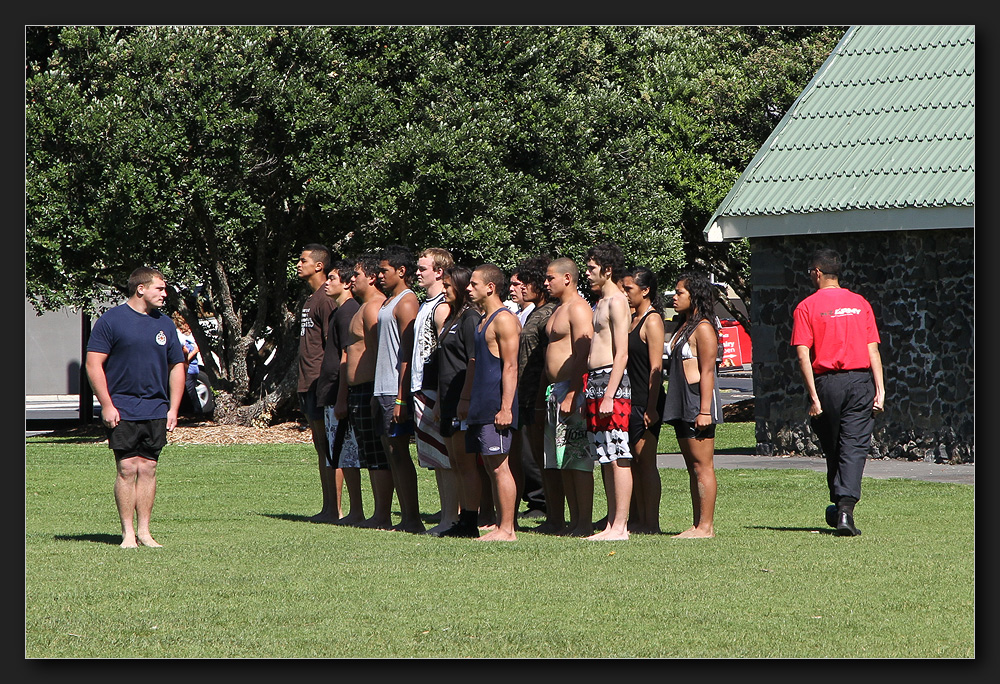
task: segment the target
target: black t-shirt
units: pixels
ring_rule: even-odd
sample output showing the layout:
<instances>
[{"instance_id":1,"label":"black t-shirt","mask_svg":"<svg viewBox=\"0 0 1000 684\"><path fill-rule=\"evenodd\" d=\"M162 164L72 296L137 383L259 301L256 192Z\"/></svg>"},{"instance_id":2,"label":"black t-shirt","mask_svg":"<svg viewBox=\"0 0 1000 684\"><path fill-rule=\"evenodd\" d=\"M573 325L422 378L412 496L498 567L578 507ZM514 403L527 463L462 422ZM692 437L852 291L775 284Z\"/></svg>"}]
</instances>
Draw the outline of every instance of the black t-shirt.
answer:
<instances>
[{"instance_id":1,"label":"black t-shirt","mask_svg":"<svg viewBox=\"0 0 1000 684\"><path fill-rule=\"evenodd\" d=\"M469 361L474 355L475 344L474 339L476 329L481 319L481 313L470 307L455 321L446 322L439 339L437 352L438 358L438 376L439 398L442 416L454 417L464 384Z\"/></svg>"},{"instance_id":2,"label":"black t-shirt","mask_svg":"<svg viewBox=\"0 0 1000 684\"><path fill-rule=\"evenodd\" d=\"M352 297L339 307L330 318L326 347L317 386L317 405L332 406L336 403L339 386L339 378L340 364L345 341L348 339L350 323L354 315L359 310L360 305L356 299Z\"/></svg>"}]
</instances>

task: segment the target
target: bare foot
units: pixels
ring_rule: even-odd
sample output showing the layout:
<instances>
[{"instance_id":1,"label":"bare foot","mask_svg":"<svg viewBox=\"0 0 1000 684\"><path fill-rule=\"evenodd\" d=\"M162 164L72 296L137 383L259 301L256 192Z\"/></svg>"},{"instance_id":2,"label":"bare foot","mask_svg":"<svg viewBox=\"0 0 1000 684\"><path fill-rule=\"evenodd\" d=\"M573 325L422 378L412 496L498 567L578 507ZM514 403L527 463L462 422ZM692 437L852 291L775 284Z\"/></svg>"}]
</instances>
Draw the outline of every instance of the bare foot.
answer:
<instances>
[{"instance_id":1,"label":"bare foot","mask_svg":"<svg viewBox=\"0 0 1000 684\"><path fill-rule=\"evenodd\" d=\"M486 534L477 538L476 541L516 541L516 533L509 533L504 531L499 528L495 528Z\"/></svg>"},{"instance_id":2,"label":"bare foot","mask_svg":"<svg viewBox=\"0 0 1000 684\"><path fill-rule=\"evenodd\" d=\"M446 530L450 529L457 521L457 519L450 521L443 521L437 525L425 531L425 535L426 534L433 536L440 536L440 534Z\"/></svg>"},{"instance_id":3,"label":"bare foot","mask_svg":"<svg viewBox=\"0 0 1000 684\"><path fill-rule=\"evenodd\" d=\"M485 524L480 524L477 528L481 531L492 531L498 528L495 523L487 523Z\"/></svg>"},{"instance_id":4,"label":"bare foot","mask_svg":"<svg viewBox=\"0 0 1000 684\"><path fill-rule=\"evenodd\" d=\"M406 532L416 534L422 534L427 530L421 522L417 521L415 522L405 524L401 522L393 527L393 530Z\"/></svg>"},{"instance_id":5,"label":"bare foot","mask_svg":"<svg viewBox=\"0 0 1000 684\"><path fill-rule=\"evenodd\" d=\"M155 539L150 535L140 535L137 542L143 546L154 548L162 548L162 545L155 541Z\"/></svg>"},{"instance_id":6,"label":"bare foot","mask_svg":"<svg viewBox=\"0 0 1000 684\"><path fill-rule=\"evenodd\" d=\"M590 536L585 538L588 540L603 540L607 541L628 540L629 538L629 531L621 532L614 531L606 528L605 529Z\"/></svg>"},{"instance_id":7,"label":"bare foot","mask_svg":"<svg viewBox=\"0 0 1000 684\"><path fill-rule=\"evenodd\" d=\"M365 520L362 514L349 514L349 515L342 517L335 521L335 524L346 526L358 526L365 521Z\"/></svg>"},{"instance_id":8,"label":"bare foot","mask_svg":"<svg viewBox=\"0 0 1000 684\"><path fill-rule=\"evenodd\" d=\"M703 530L693 527L685 531L673 536L672 538L687 538L691 539L696 538L714 538L714 530Z\"/></svg>"},{"instance_id":9,"label":"bare foot","mask_svg":"<svg viewBox=\"0 0 1000 684\"><path fill-rule=\"evenodd\" d=\"M120 545L121 548L138 548L139 545L134 537L128 537L124 538Z\"/></svg>"},{"instance_id":10,"label":"bare foot","mask_svg":"<svg viewBox=\"0 0 1000 684\"><path fill-rule=\"evenodd\" d=\"M379 520L373 517L357 523L357 527L367 529L388 530L392 529L391 521Z\"/></svg>"},{"instance_id":11,"label":"bare foot","mask_svg":"<svg viewBox=\"0 0 1000 684\"><path fill-rule=\"evenodd\" d=\"M565 524L563 523L558 524L547 521L537 526L533 531L537 533L559 535L561 531L565 529Z\"/></svg>"},{"instance_id":12,"label":"bare foot","mask_svg":"<svg viewBox=\"0 0 1000 684\"><path fill-rule=\"evenodd\" d=\"M316 523L332 523L337 522L339 518L331 513L322 511L306 519L309 521Z\"/></svg>"}]
</instances>

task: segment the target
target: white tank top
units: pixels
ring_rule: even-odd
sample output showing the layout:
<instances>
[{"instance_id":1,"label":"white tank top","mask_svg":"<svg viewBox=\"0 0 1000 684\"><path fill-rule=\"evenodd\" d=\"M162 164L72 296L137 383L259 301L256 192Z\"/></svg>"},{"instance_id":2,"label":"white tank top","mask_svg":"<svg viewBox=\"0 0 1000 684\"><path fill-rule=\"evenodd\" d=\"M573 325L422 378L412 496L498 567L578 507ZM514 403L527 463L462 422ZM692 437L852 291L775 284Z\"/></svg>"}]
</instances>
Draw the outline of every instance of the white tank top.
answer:
<instances>
[{"instance_id":1,"label":"white tank top","mask_svg":"<svg viewBox=\"0 0 1000 684\"><path fill-rule=\"evenodd\" d=\"M437 348L437 335L433 318L437 305L444 301L444 293L442 292L424 302L418 310L414 323L414 339L412 359L410 368L411 378L411 391L415 393L422 388L424 372L424 366L431 358Z\"/></svg>"}]
</instances>

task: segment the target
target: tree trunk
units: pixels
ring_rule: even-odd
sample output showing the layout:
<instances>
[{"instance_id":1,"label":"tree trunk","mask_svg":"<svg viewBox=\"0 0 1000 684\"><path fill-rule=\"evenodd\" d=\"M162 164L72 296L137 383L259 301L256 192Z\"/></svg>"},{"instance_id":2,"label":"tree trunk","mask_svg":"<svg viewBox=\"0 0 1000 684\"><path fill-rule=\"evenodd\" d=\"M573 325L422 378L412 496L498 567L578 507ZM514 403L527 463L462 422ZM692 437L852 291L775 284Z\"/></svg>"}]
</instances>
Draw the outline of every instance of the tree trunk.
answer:
<instances>
[{"instance_id":1,"label":"tree trunk","mask_svg":"<svg viewBox=\"0 0 1000 684\"><path fill-rule=\"evenodd\" d=\"M287 369L280 383L255 403L248 405L243 405L230 394L222 392L216 399L216 406L213 419L219 423L262 428L293 419L298 415L297 387L298 369L293 363Z\"/></svg>"}]
</instances>

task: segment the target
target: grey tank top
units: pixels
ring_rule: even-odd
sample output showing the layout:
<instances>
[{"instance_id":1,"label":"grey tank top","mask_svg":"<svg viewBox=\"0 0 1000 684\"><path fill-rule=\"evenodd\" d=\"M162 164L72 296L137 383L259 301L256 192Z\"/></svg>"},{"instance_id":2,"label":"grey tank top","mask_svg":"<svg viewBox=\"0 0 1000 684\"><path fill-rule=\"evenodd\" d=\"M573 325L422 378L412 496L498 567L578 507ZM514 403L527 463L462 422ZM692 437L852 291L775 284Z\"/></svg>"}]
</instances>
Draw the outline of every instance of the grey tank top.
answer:
<instances>
[{"instance_id":1,"label":"grey tank top","mask_svg":"<svg viewBox=\"0 0 1000 684\"><path fill-rule=\"evenodd\" d=\"M378 338L378 349L376 362L374 396L380 396L397 395L399 388L400 357L399 353L400 341L400 332L393 314L395 309L402 297L413 291L407 288L402 293L387 301L379 311L377 320Z\"/></svg>"},{"instance_id":2,"label":"grey tank top","mask_svg":"<svg viewBox=\"0 0 1000 684\"><path fill-rule=\"evenodd\" d=\"M683 368L684 355L683 350L690 354L690 349L688 345L689 334L674 341L668 362L669 376L662 417L665 422L677 421L694 422L701 408L700 383L687 383ZM718 363L713 370L715 378L710 408L712 424L723 424L722 405L718 381Z\"/></svg>"}]
</instances>

